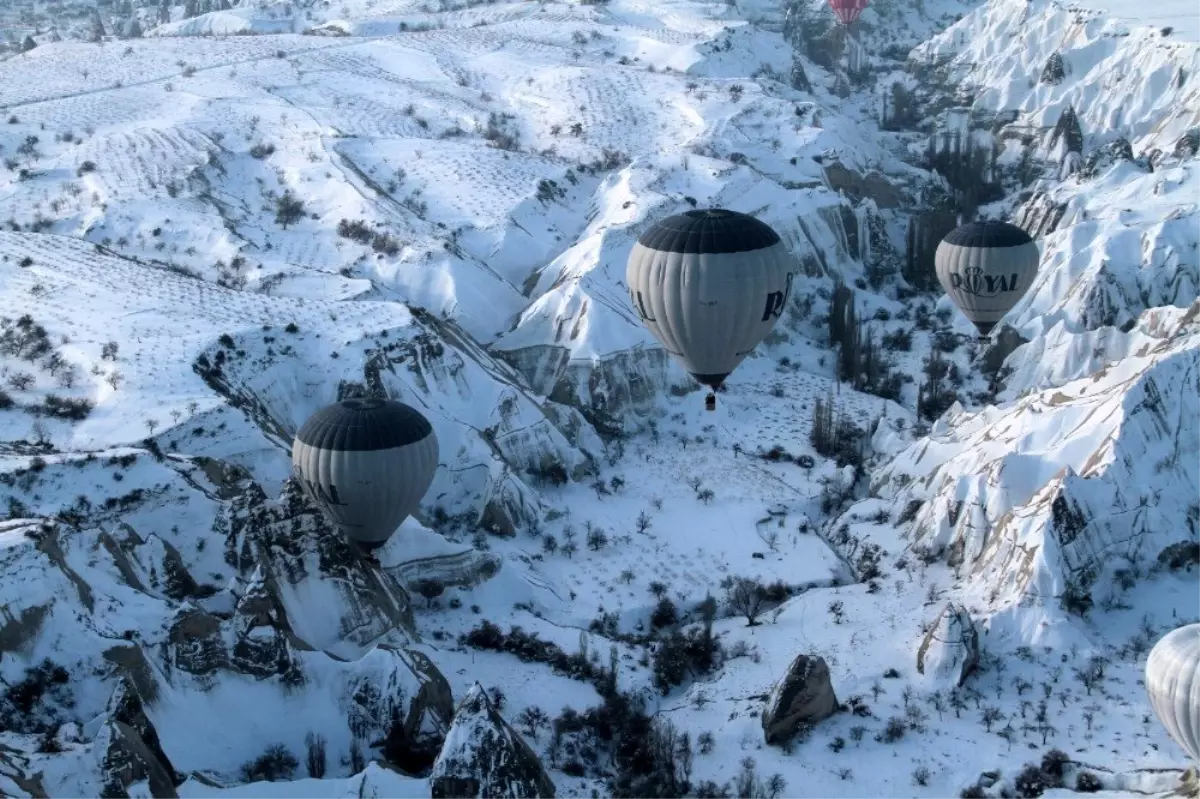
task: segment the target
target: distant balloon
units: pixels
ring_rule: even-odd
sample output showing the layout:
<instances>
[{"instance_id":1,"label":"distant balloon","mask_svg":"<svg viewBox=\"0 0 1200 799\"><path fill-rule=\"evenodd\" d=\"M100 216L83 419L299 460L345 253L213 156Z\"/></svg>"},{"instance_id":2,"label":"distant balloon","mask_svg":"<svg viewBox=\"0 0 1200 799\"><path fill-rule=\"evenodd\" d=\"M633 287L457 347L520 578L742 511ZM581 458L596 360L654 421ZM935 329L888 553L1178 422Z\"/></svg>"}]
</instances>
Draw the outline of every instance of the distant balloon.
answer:
<instances>
[{"instance_id":1,"label":"distant balloon","mask_svg":"<svg viewBox=\"0 0 1200 799\"><path fill-rule=\"evenodd\" d=\"M632 303L643 324L697 381L716 390L773 328L786 306L796 271L795 262L772 227L749 215L722 209L691 210L660 221L641 234L628 259L626 277Z\"/></svg>"},{"instance_id":2,"label":"distant balloon","mask_svg":"<svg viewBox=\"0 0 1200 799\"><path fill-rule=\"evenodd\" d=\"M985 221L965 224L948 233L936 249L935 266L938 279L948 296L985 337L1030 288L1037 273L1040 256L1037 246L1026 232L1017 226L1002 221Z\"/></svg>"},{"instance_id":3,"label":"distant balloon","mask_svg":"<svg viewBox=\"0 0 1200 799\"><path fill-rule=\"evenodd\" d=\"M828 0L830 6L841 24L847 26L856 21L862 12L868 5L868 0Z\"/></svg>"},{"instance_id":4,"label":"distant balloon","mask_svg":"<svg viewBox=\"0 0 1200 799\"><path fill-rule=\"evenodd\" d=\"M1156 714L1172 738L1196 761L1200 761L1200 623L1181 627L1165 635L1150 651L1145 669L1145 686Z\"/></svg>"},{"instance_id":5,"label":"distant balloon","mask_svg":"<svg viewBox=\"0 0 1200 799\"><path fill-rule=\"evenodd\" d=\"M292 451L293 470L305 493L346 537L368 551L383 545L399 526L416 509L431 483L438 463L438 443L430 422L416 409L397 401L376 399L349 399L324 407L308 419L296 435Z\"/></svg>"}]
</instances>

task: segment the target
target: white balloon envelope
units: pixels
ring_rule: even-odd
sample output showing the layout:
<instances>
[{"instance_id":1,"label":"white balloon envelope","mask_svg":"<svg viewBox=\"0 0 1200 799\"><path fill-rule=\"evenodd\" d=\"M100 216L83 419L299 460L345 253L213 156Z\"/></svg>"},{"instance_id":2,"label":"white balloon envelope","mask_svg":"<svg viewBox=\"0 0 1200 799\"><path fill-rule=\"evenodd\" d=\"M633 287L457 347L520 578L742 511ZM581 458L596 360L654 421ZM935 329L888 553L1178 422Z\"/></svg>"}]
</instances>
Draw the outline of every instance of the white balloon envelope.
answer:
<instances>
[{"instance_id":1,"label":"white balloon envelope","mask_svg":"<svg viewBox=\"0 0 1200 799\"><path fill-rule=\"evenodd\" d=\"M1196 761L1200 761L1200 622L1179 628L1164 636L1150 651L1145 669L1145 685L1156 714L1172 738Z\"/></svg>"}]
</instances>

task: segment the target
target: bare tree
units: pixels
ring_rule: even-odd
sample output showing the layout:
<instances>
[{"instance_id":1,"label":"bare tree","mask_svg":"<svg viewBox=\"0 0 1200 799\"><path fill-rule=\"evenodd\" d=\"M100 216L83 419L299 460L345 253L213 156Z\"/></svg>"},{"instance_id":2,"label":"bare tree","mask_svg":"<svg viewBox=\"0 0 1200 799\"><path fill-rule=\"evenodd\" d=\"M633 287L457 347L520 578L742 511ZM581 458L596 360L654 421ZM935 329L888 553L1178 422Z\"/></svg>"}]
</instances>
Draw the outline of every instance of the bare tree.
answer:
<instances>
[{"instance_id":1,"label":"bare tree","mask_svg":"<svg viewBox=\"0 0 1200 799\"><path fill-rule=\"evenodd\" d=\"M734 579L727 589L726 594L726 601L733 610L746 618L749 626L756 626L758 617L762 613L765 596L764 587L758 581L743 577L739 577Z\"/></svg>"},{"instance_id":2,"label":"bare tree","mask_svg":"<svg viewBox=\"0 0 1200 799\"><path fill-rule=\"evenodd\" d=\"M835 624L841 624L844 617L844 604L841 600L829 602L828 609L829 613L832 615Z\"/></svg>"},{"instance_id":3,"label":"bare tree","mask_svg":"<svg viewBox=\"0 0 1200 799\"><path fill-rule=\"evenodd\" d=\"M366 760L360 742L355 738L351 743L348 755L348 760L346 764L352 774L360 774L366 767Z\"/></svg>"},{"instance_id":4,"label":"bare tree","mask_svg":"<svg viewBox=\"0 0 1200 799\"><path fill-rule=\"evenodd\" d=\"M779 534L777 530L773 528L765 528L765 530L759 530L759 537L771 552L776 552L779 539Z\"/></svg>"},{"instance_id":5,"label":"bare tree","mask_svg":"<svg viewBox=\"0 0 1200 799\"><path fill-rule=\"evenodd\" d=\"M426 599L427 607L432 607L434 600L444 592L445 588L445 584L438 580L430 578L424 578L417 581L414 586L418 592Z\"/></svg>"},{"instance_id":6,"label":"bare tree","mask_svg":"<svg viewBox=\"0 0 1200 799\"><path fill-rule=\"evenodd\" d=\"M1103 659L1098 657L1093 657L1084 668L1075 670L1075 677L1085 688L1088 695L1092 694L1093 689L1100 685L1105 675L1105 663Z\"/></svg>"},{"instance_id":7,"label":"bare tree","mask_svg":"<svg viewBox=\"0 0 1200 799\"><path fill-rule=\"evenodd\" d=\"M306 744L307 750L305 763L307 772L310 777L316 779L322 779L326 772L326 753L327 743L325 738L319 734L315 735L311 732L306 735Z\"/></svg>"},{"instance_id":8,"label":"bare tree","mask_svg":"<svg viewBox=\"0 0 1200 799\"><path fill-rule=\"evenodd\" d=\"M49 372L52 377L56 375L63 369L69 365L65 358L59 352L52 352L46 359L43 364L44 368Z\"/></svg>"},{"instance_id":9,"label":"bare tree","mask_svg":"<svg viewBox=\"0 0 1200 799\"><path fill-rule=\"evenodd\" d=\"M523 731L526 736L536 739L538 734L539 729L549 726L550 720L545 712L539 706L529 706L522 711L516 718L516 723L523 728Z\"/></svg>"}]
</instances>

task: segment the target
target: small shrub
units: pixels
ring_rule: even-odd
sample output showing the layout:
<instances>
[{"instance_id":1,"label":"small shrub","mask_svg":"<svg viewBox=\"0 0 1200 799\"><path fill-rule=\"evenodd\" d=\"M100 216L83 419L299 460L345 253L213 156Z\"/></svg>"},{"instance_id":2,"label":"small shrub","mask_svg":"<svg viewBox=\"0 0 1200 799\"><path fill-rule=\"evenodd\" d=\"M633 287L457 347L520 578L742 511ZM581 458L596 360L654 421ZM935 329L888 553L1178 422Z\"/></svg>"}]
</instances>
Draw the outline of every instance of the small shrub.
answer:
<instances>
[{"instance_id":1,"label":"small shrub","mask_svg":"<svg viewBox=\"0 0 1200 799\"><path fill-rule=\"evenodd\" d=\"M1046 779L1047 785L1053 787L1062 787L1064 780L1066 766L1071 762L1069 756L1061 750L1056 748L1050 750L1043 755L1041 766L1042 772Z\"/></svg>"},{"instance_id":2,"label":"small shrub","mask_svg":"<svg viewBox=\"0 0 1200 799\"><path fill-rule=\"evenodd\" d=\"M903 718L898 716L890 717L887 722L884 730L875 737L877 741L885 743L894 743L903 739L908 728L907 721Z\"/></svg>"},{"instance_id":3,"label":"small shrub","mask_svg":"<svg viewBox=\"0 0 1200 799\"><path fill-rule=\"evenodd\" d=\"M77 421L85 419L94 408L94 403L86 398L64 398L54 394L48 394L44 398L39 412L45 415L66 420Z\"/></svg>"},{"instance_id":4,"label":"small shrub","mask_svg":"<svg viewBox=\"0 0 1200 799\"><path fill-rule=\"evenodd\" d=\"M241 770L242 782L268 781L272 782L289 780L293 775L300 762L281 744L272 744L259 757L252 761L243 765Z\"/></svg>"},{"instance_id":5,"label":"small shrub","mask_svg":"<svg viewBox=\"0 0 1200 799\"><path fill-rule=\"evenodd\" d=\"M1014 781L1014 788L1017 796L1021 799L1035 799L1043 794L1047 786L1044 774L1038 766L1033 764L1027 764L1016 777Z\"/></svg>"},{"instance_id":6,"label":"small shrub","mask_svg":"<svg viewBox=\"0 0 1200 799\"><path fill-rule=\"evenodd\" d=\"M1103 787L1101 780L1093 773L1082 769L1076 776L1074 791L1082 793L1092 793L1100 791Z\"/></svg>"}]
</instances>

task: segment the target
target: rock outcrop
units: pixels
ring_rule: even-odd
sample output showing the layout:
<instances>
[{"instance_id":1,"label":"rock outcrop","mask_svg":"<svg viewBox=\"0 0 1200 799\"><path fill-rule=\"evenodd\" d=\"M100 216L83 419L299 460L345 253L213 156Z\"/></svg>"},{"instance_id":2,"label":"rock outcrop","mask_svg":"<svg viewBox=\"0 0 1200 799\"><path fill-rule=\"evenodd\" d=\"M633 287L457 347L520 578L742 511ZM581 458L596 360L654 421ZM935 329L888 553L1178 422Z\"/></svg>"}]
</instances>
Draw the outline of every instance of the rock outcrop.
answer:
<instances>
[{"instance_id":1,"label":"rock outcrop","mask_svg":"<svg viewBox=\"0 0 1200 799\"><path fill-rule=\"evenodd\" d=\"M770 745L788 740L804 725L813 725L830 716L836 711L838 703L831 682L828 665L821 656L799 654L792 662L783 678L774 686L768 698L766 707L761 717L765 740Z\"/></svg>"},{"instance_id":2,"label":"rock outcrop","mask_svg":"<svg viewBox=\"0 0 1200 799\"><path fill-rule=\"evenodd\" d=\"M409 596L402 585L388 574L368 565L306 500L294 482L289 479L278 502L270 502L257 484L251 484L240 496L231 501L216 525L225 536L226 561L247 578L260 568L258 579L268 587L282 617L287 619L287 631L308 646L345 658L359 658L369 647L381 643L403 646L417 640ZM322 606L322 613L312 613L310 604Z\"/></svg>"},{"instance_id":3,"label":"rock outcrop","mask_svg":"<svg viewBox=\"0 0 1200 799\"><path fill-rule=\"evenodd\" d=\"M955 686L961 686L979 665L980 653L978 632L967 610L956 603L947 603L933 626L925 636L917 651L916 667L919 673L936 678L953 680Z\"/></svg>"},{"instance_id":4,"label":"rock outcrop","mask_svg":"<svg viewBox=\"0 0 1200 799\"><path fill-rule=\"evenodd\" d=\"M103 795L109 797L129 797L128 788L136 783L147 782L152 796L164 799L174 799L178 797L171 773L155 756L135 730L123 723L110 718L104 725L94 741L93 748L97 760L103 786Z\"/></svg>"},{"instance_id":5,"label":"rock outcrop","mask_svg":"<svg viewBox=\"0 0 1200 799\"><path fill-rule=\"evenodd\" d=\"M476 682L457 709L452 726L430 775L431 796L435 799L454 797L491 797L502 796L517 799L549 798L555 796L555 788L537 756L521 737L498 713L482 687Z\"/></svg>"},{"instance_id":6,"label":"rock outcrop","mask_svg":"<svg viewBox=\"0 0 1200 799\"><path fill-rule=\"evenodd\" d=\"M135 735L173 786L181 784L184 780L179 776L161 745L157 731L145 712L141 697L128 677L123 677L111 696L106 710L109 720L123 725Z\"/></svg>"}]
</instances>

